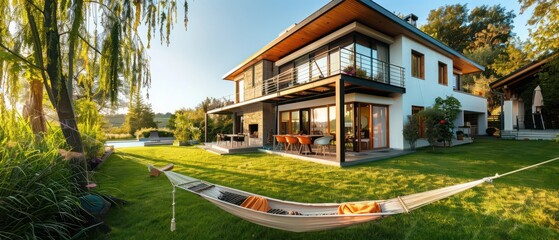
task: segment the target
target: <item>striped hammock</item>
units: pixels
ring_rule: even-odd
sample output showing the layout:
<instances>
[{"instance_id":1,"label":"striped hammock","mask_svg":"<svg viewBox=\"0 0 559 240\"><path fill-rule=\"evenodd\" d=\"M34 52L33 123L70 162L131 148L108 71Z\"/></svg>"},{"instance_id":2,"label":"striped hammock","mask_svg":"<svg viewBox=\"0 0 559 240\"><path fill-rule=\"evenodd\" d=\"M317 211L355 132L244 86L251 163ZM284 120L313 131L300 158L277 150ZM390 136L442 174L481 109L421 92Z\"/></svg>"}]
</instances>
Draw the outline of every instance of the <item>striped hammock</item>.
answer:
<instances>
[{"instance_id":1,"label":"striped hammock","mask_svg":"<svg viewBox=\"0 0 559 240\"><path fill-rule=\"evenodd\" d=\"M170 171L163 171L173 185L173 218L171 222L171 231L175 231L175 192L177 187L200 196L222 209L234 215L256 224L278 229L295 232L304 232L324 230L345 227L379 219L385 216L409 212L434 202L454 195L479 185L485 182L490 182L494 179L554 161L559 159L556 158L500 175L498 173L494 176L456 185L409 195L383 200L353 202L349 204L364 204L374 202L380 204L381 212L352 214L338 214L339 203L321 203L317 204L286 201L267 197L211 183ZM254 196L266 198L269 208L276 210L275 212L265 212L243 207L229 201L222 200L224 195L232 195L244 198ZM278 215L278 211L285 213ZM284 214L289 212L297 214Z\"/></svg>"}]
</instances>

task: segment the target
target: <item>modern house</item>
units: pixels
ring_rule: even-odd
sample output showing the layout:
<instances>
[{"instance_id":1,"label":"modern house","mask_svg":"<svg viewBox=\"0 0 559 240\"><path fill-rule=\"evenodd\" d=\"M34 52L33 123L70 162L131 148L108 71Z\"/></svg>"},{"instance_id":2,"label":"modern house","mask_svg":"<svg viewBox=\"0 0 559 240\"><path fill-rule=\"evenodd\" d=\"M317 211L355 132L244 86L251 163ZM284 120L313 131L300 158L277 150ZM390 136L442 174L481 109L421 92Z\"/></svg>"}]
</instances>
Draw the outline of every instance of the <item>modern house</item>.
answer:
<instances>
[{"instance_id":1,"label":"modern house","mask_svg":"<svg viewBox=\"0 0 559 240\"><path fill-rule=\"evenodd\" d=\"M462 111L455 123L458 126L472 126L473 134L484 132L487 122L487 99L463 92L460 88L460 80L463 75L483 71L483 67L421 31L415 25L416 16L410 15L404 20L370 0L334 0L300 22L288 28L276 38L223 76L224 80L234 82L235 92L227 105L208 111L209 114L234 114L234 132L249 133L251 141L268 144L274 134L287 134L332 135L336 143L335 152L337 161L344 162L346 151L357 152L385 149L408 149L402 133L406 117L434 104L435 97L454 96L462 103Z\"/></svg>"},{"instance_id":2,"label":"modern house","mask_svg":"<svg viewBox=\"0 0 559 240\"><path fill-rule=\"evenodd\" d=\"M552 109L545 107L543 99L535 101L537 91L542 99L545 94L545 89L542 90L538 83L537 73L545 72L547 65L554 57L558 57L557 52L522 67L502 78L491 83L490 87L494 90L502 93L503 99L503 125L502 137L522 140L527 139L537 139L550 140L554 139L559 132L559 117L551 113L557 112L557 109Z\"/></svg>"}]
</instances>

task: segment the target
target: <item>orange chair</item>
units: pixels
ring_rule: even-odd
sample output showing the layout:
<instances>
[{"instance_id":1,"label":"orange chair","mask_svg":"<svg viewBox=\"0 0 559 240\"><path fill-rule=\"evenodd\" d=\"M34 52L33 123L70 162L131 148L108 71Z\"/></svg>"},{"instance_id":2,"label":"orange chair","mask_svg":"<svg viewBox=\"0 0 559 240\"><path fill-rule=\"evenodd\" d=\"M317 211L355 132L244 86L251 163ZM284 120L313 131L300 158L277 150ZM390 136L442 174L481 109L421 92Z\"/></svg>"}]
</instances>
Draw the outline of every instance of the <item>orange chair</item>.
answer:
<instances>
[{"instance_id":1,"label":"orange chair","mask_svg":"<svg viewBox=\"0 0 559 240\"><path fill-rule=\"evenodd\" d=\"M308 153L312 153L312 149L311 146L312 142L310 137L306 136L299 136L297 137L299 144L300 142L299 153L302 154L303 149L305 145L308 147L309 151Z\"/></svg>"},{"instance_id":2,"label":"orange chair","mask_svg":"<svg viewBox=\"0 0 559 240\"><path fill-rule=\"evenodd\" d=\"M288 143L286 151L292 149L290 150L294 150L293 148L297 149L297 146L296 146L299 142L297 138L292 136L286 135L288 136L285 136L287 143Z\"/></svg>"},{"instance_id":3,"label":"orange chair","mask_svg":"<svg viewBox=\"0 0 559 240\"><path fill-rule=\"evenodd\" d=\"M274 136L276 137L278 151L279 149L281 152L281 150L283 146L284 150L287 150L286 143L287 143L286 138L285 136L279 135Z\"/></svg>"}]
</instances>

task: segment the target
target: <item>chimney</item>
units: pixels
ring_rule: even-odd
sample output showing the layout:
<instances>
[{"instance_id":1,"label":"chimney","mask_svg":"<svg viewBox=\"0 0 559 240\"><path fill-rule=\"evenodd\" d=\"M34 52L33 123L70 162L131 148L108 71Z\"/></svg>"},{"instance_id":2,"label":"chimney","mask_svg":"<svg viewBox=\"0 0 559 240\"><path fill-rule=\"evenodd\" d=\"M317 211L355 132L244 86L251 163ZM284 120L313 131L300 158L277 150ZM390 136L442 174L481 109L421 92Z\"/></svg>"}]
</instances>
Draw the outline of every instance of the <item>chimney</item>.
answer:
<instances>
[{"instance_id":1,"label":"chimney","mask_svg":"<svg viewBox=\"0 0 559 240\"><path fill-rule=\"evenodd\" d=\"M412 13L413 14L410 14L404 17L404 21L405 21L414 26L415 27L417 27L417 23L418 17Z\"/></svg>"}]
</instances>

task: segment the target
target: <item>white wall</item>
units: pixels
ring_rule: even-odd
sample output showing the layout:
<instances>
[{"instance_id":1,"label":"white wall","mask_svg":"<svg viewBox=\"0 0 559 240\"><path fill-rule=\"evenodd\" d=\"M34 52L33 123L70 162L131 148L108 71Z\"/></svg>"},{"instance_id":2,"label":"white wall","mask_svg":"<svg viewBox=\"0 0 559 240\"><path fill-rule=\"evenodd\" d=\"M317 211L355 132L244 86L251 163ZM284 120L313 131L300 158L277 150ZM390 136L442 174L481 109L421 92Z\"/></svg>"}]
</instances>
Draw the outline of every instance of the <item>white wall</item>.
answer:
<instances>
[{"instance_id":1,"label":"white wall","mask_svg":"<svg viewBox=\"0 0 559 240\"><path fill-rule=\"evenodd\" d=\"M464 111L480 113L480 119L478 119L478 133L484 133L487 122L487 101L485 98L453 90L452 82L453 78L453 63L452 59L444 55L418 43L402 35L395 38L395 42L390 46L390 57L391 63L401 66L405 69L405 82L406 92L403 96L402 105L402 118L405 119L407 115L410 115L412 106L432 107L437 97L447 98L445 96L452 96L458 99L462 106L462 113L455 122L456 126L464 125L464 119L463 115ZM424 59L425 79L416 78L411 76L411 54L412 50L416 51L424 55ZM438 84L438 63L441 62L447 65L447 85ZM391 131L392 135L396 133ZM400 124L395 122L394 124Z\"/></svg>"}]
</instances>

